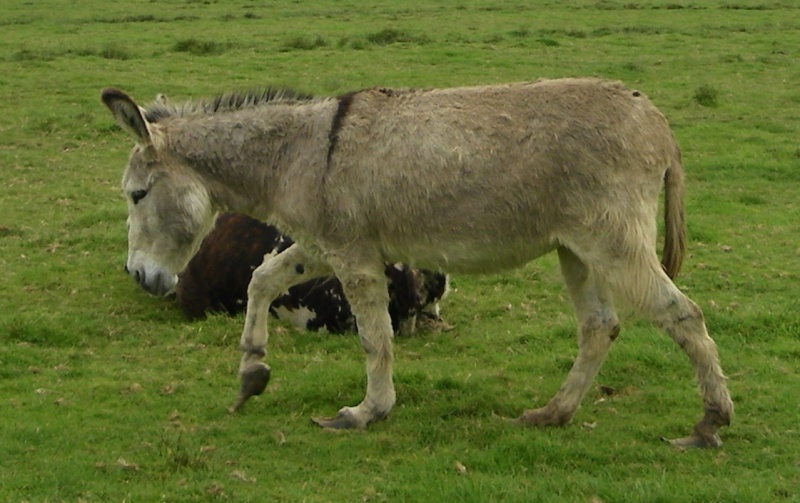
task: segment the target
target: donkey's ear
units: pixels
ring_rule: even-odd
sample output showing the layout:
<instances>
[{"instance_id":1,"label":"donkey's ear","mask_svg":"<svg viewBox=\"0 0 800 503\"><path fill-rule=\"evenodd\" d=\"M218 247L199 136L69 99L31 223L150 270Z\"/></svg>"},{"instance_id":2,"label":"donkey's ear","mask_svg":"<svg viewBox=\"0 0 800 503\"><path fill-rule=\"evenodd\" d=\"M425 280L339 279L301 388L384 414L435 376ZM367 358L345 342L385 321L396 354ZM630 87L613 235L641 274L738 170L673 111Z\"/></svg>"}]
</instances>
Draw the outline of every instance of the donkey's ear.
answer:
<instances>
[{"instance_id":1,"label":"donkey's ear","mask_svg":"<svg viewBox=\"0 0 800 503\"><path fill-rule=\"evenodd\" d=\"M115 88L107 88L102 91L101 96L102 101L111 111L119 125L136 137L137 141L143 145L150 145L152 141L149 129L141 108L125 93Z\"/></svg>"}]
</instances>

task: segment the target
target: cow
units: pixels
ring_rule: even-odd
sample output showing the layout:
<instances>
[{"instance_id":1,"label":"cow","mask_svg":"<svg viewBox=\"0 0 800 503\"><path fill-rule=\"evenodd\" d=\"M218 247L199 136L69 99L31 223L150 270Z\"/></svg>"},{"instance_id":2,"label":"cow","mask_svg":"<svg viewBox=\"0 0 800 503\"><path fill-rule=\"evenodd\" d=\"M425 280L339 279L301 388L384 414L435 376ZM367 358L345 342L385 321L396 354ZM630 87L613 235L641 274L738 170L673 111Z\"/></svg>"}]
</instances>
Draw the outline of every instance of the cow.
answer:
<instances>
[{"instance_id":1,"label":"cow","mask_svg":"<svg viewBox=\"0 0 800 503\"><path fill-rule=\"evenodd\" d=\"M294 243L291 238L282 234L274 227L242 214L225 213L219 216L212 231L203 241L198 251L180 274L175 292L178 305L189 320L205 318L207 312L235 314L244 310L247 302L247 289L254 269L262 263L265 257L275 255L290 247ZM337 334L356 331L356 321L343 292L341 284L334 276L326 276L308 281L292 287L272 302L269 313L276 317L288 320L297 327L312 330L323 329L330 333ZM389 310L394 331L400 335L411 335L416 332L418 323L446 327L439 315L439 302L447 291L448 278L444 274L410 268L401 264L387 264L385 268L390 298Z\"/></svg>"}]
</instances>

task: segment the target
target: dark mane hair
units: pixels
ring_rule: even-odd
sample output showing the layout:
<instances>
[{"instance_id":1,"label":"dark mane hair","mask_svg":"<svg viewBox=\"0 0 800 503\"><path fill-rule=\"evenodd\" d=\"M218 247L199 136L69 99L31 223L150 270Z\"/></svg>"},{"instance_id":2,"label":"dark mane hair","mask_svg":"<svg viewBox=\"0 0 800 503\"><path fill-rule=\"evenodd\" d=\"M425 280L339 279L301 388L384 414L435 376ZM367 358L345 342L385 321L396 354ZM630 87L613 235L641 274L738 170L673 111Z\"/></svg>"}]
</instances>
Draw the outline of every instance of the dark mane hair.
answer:
<instances>
[{"instance_id":1,"label":"dark mane hair","mask_svg":"<svg viewBox=\"0 0 800 503\"><path fill-rule=\"evenodd\" d=\"M144 114L147 121L153 123L169 117L184 117L194 115L204 115L237 110L269 103L290 103L306 101L314 99L313 95L295 91L290 89L267 87L268 88L227 93L210 98L205 98L194 101L190 100L182 103L174 104L170 103L164 95L159 95L155 102L151 104L145 109Z\"/></svg>"}]
</instances>

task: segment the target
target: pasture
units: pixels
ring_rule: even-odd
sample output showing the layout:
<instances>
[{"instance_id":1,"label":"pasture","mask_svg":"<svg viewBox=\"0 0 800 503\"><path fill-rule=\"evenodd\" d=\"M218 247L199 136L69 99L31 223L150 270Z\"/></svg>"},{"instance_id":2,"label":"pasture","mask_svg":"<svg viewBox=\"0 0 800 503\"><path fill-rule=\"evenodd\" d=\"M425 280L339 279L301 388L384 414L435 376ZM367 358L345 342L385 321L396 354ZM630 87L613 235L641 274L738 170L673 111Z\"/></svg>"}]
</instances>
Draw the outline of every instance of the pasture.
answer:
<instances>
[{"instance_id":1,"label":"pasture","mask_svg":"<svg viewBox=\"0 0 800 503\"><path fill-rule=\"evenodd\" d=\"M800 6L788 0L626 0L378 2L268 2L196 0L61 3L50 1L7 4L0 19L0 174L0 501L429 501L724 502L800 500L800 202ZM98 99L101 88L114 85L146 103L162 92L177 100L273 84L325 96L373 86L434 87L486 84L570 76L617 78L648 95L670 121L684 153L689 254L675 283L704 309L709 332L716 341L737 412L731 426L721 430L723 449L680 452L659 440L686 435L703 412L690 363L677 345L648 324L627 318L596 381L570 425L554 429L520 429L500 420L542 404L557 390L576 353L574 317L553 255L501 275L452 278L452 291L441 310L452 330L395 340L397 403L390 417L365 431L323 432L308 419L360 401L364 388L364 356L356 337L305 332L272 322L268 361L274 374L266 392L233 417L225 411L238 393L238 341L244 319L218 316L190 324L170 301L149 296L122 271L126 253L126 208L118 183L132 143Z\"/></svg>"}]
</instances>

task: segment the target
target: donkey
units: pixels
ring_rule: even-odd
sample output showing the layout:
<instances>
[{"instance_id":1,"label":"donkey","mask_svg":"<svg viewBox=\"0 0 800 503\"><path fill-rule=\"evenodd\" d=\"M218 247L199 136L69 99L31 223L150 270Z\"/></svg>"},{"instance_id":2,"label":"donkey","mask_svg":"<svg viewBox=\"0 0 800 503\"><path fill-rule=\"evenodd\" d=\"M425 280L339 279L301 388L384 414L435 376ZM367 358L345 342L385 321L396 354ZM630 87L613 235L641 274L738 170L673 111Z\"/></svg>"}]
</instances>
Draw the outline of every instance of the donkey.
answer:
<instances>
[{"instance_id":1,"label":"donkey","mask_svg":"<svg viewBox=\"0 0 800 503\"><path fill-rule=\"evenodd\" d=\"M624 302L659 326L686 352L696 372L706 411L689 436L670 441L677 446L720 447L719 428L729 424L734 410L713 340L708 336L701 310L672 283L685 255L682 166L679 148L665 118L643 94L611 80L576 78L474 87L423 90L374 88L332 97L315 98L288 92L235 93L179 105L154 104L145 110L121 90L106 88L100 97L119 123L136 141L121 182L129 205L127 270L151 293L169 291L221 211L241 212L273 224L297 243L256 268L248 289L247 311L241 341L240 394L231 412L265 389L271 372L265 363L269 304L290 286L331 272L339 278L357 321L358 331L366 356L367 387L363 401L328 418L311 418L323 428L361 428L388 415L394 404L392 330L384 264L399 262L420 268L456 273L486 273L519 266L555 250L578 321L578 355L558 392L542 407L525 411L513 422L527 426L561 426L570 421L620 330L615 303ZM662 265L656 251L658 200L663 186L665 235Z\"/></svg>"}]
</instances>

